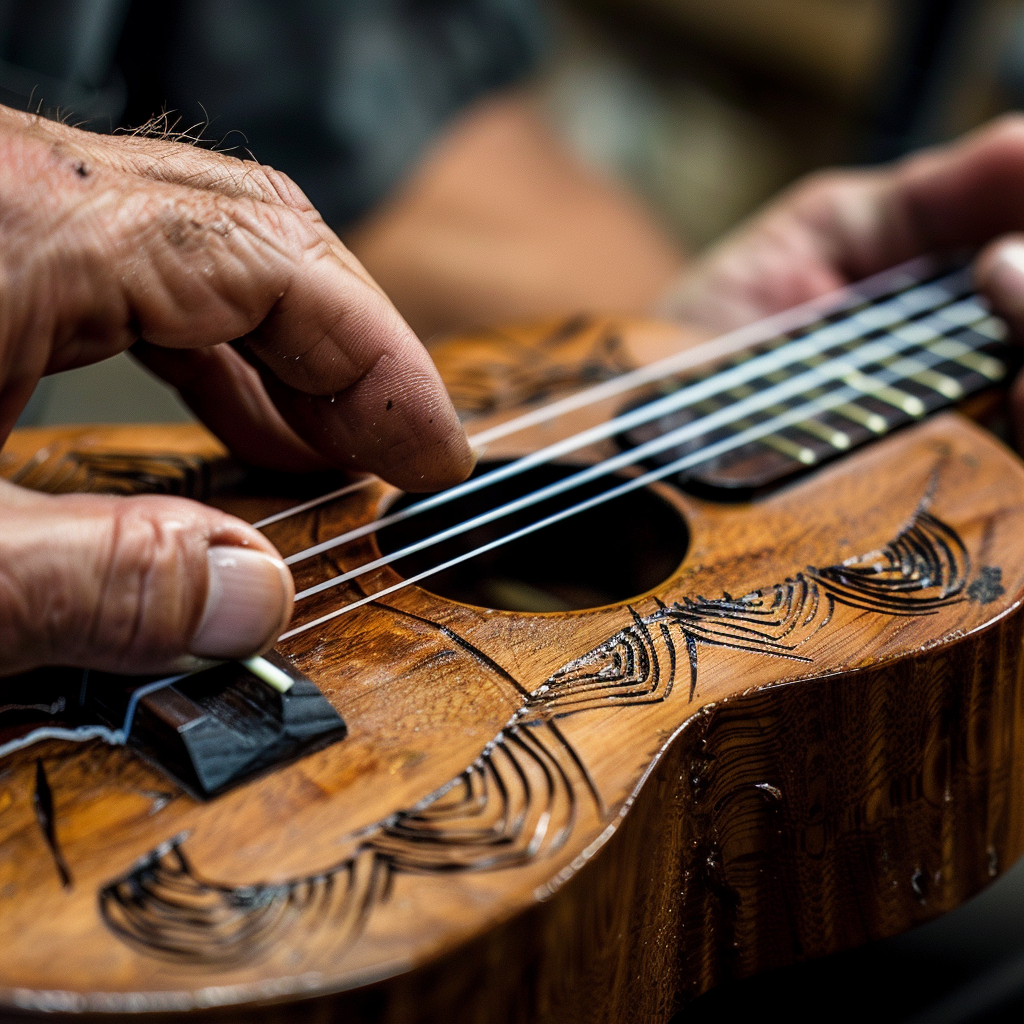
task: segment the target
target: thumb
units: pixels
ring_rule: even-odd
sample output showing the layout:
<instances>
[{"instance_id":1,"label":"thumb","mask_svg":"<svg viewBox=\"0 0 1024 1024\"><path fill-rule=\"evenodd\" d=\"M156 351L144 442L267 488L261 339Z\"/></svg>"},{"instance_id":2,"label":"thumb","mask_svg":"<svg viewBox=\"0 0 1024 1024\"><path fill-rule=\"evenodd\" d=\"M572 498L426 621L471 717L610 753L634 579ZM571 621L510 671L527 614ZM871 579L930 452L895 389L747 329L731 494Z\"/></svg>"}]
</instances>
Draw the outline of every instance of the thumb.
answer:
<instances>
[{"instance_id":1,"label":"thumb","mask_svg":"<svg viewBox=\"0 0 1024 1024\"><path fill-rule=\"evenodd\" d=\"M44 665L66 665L135 674L190 670L206 659L246 657L270 648L290 618L294 591L291 575L273 547L252 527L222 512L183 499L156 497L123 498L92 495L47 496L2 483L0 490L0 676Z\"/></svg>"}]
</instances>

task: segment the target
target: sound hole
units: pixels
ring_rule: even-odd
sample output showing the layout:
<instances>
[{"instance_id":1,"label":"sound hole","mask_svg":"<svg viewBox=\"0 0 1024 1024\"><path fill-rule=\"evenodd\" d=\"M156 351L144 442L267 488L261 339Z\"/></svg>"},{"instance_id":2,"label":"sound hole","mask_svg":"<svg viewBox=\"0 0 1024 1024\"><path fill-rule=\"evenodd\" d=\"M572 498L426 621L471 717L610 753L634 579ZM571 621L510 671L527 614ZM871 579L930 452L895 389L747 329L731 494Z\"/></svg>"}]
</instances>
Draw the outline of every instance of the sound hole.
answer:
<instances>
[{"instance_id":1,"label":"sound hole","mask_svg":"<svg viewBox=\"0 0 1024 1024\"><path fill-rule=\"evenodd\" d=\"M652 490L639 489L484 553L425 579L418 585L438 595L476 606L526 612L555 612L591 608L621 602L656 587L674 573L688 550L688 532L684 519L671 504ZM543 466L382 530L376 536L385 555L574 474L580 466ZM396 570L406 579L622 484L623 477L607 477L481 526L393 563ZM395 511L421 500L421 496L405 496L389 511ZM498 462L479 466L476 475L493 470Z\"/></svg>"}]
</instances>

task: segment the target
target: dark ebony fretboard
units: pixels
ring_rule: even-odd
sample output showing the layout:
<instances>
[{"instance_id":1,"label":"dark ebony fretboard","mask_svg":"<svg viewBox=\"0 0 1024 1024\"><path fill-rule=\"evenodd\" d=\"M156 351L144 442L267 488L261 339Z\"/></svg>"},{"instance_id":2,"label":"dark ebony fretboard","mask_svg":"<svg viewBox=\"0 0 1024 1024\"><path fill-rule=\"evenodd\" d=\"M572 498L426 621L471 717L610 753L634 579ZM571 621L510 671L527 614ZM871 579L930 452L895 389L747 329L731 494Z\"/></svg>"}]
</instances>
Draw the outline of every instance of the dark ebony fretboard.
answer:
<instances>
[{"instance_id":1,"label":"dark ebony fretboard","mask_svg":"<svg viewBox=\"0 0 1024 1024\"><path fill-rule=\"evenodd\" d=\"M830 406L796 423L688 469L679 482L702 489L747 494L775 484L944 407L950 406L1007 378L1015 361L1004 322L991 314L983 298L974 291L969 269L965 267L921 281L916 281L768 341L715 371L734 367L768 351L782 355L797 341L812 341L818 352L783 361L785 365L628 432L621 440L630 447L721 410L815 369L824 379L791 398L748 415L739 415L731 424L652 457L651 463L663 465L804 405L817 402ZM668 382L660 391L666 394L715 375ZM871 352L873 361L864 362L864 353Z\"/></svg>"}]
</instances>

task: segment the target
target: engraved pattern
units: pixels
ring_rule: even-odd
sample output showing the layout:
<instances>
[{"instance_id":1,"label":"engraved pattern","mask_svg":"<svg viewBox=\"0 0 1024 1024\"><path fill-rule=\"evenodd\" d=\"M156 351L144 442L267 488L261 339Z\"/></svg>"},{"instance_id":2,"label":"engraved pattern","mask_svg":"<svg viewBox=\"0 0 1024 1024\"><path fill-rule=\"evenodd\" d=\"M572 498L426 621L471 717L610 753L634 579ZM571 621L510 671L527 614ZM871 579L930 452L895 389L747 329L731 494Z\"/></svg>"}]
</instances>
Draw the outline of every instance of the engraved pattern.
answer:
<instances>
[{"instance_id":1,"label":"engraved pattern","mask_svg":"<svg viewBox=\"0 0 1024 1024\"><path fill-rule=\"evenodd\" d=\"M211 460L169 453L147 456L83 451L58 447L41 450L10 477L11 482L34 490L55 493L167 494L202 500L210 495Z\"/></svg>"},{"instance_id":2,"label":"engraved pattern","mask_svg":"<svg viewBox=\"0 0 1024 1024\"><path fill-rule=\"evenodd\" d=\"M467 359L464 352L466 338L440 339L429 346L431 354L443 377L456 409L465 417L484 415L518 406L538 403L565 389L593 384L616 377L634 367L625 352L621 333L615 328L579 315L558 324L541 337L519 335L515 332L489 331L475 339L473 358ZM589 345L583 348L589 335L593 335Z\"/></svg>"},{"instance_id":3,"label":"engraved pattern","mask_svg":"<svg viewBox=\"0 0 1024 1024\"><path fill-rule=\"evenodd\" d=\"M465 771L411 808L397 812L355 837L355 853L325 872L275 885L232 886L206 879L194 869L183 850L184 835L155 850L99 894L105 923L120 937L142 951L184 963L224 968L259 956L294 928L331 927L340 949L357 939L375 906L388 898L395 876L495 870L517 866L561 850L574 829L581 793L588 793L602 818L608 816L601 796L582 759L560 731L557 719L582 712L662 702L673 694L680 649L687 652L691 701L698 682L698 653L701 647L722 647L808 662L798 649L831 622L837 605L888 616L925 616L966 597L971 561L956 531L929 512L926 498L907 527L886 548L822 569L811 567L783 582L740 597L700 598L658 607L645 617L630 609L633 624L559 670L525 697L522 707Z\"/></svg>"}]
</instances>

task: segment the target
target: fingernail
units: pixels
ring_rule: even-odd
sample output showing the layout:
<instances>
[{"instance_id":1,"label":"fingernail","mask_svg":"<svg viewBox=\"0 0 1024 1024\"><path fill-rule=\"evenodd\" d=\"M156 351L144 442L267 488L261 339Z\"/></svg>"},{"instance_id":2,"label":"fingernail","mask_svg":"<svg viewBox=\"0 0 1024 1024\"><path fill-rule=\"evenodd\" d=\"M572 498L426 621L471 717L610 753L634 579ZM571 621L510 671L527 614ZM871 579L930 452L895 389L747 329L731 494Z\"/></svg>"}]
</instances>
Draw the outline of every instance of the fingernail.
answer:
<instances>
[{"instance_id":1,"label":"fingernail","mask_svg":"<svg viewBox=\"0 0 1024 1024\"><path fill-rule=\"evenodd\" d=\"M201 657L225 659L251 656L261 651L278 637L290 617L293 589L290 572L282 561L261 552L235 547L219 546L208 549L208 591L203 615L190 647L191 654Z\"/></svg>"}]
</instances>

